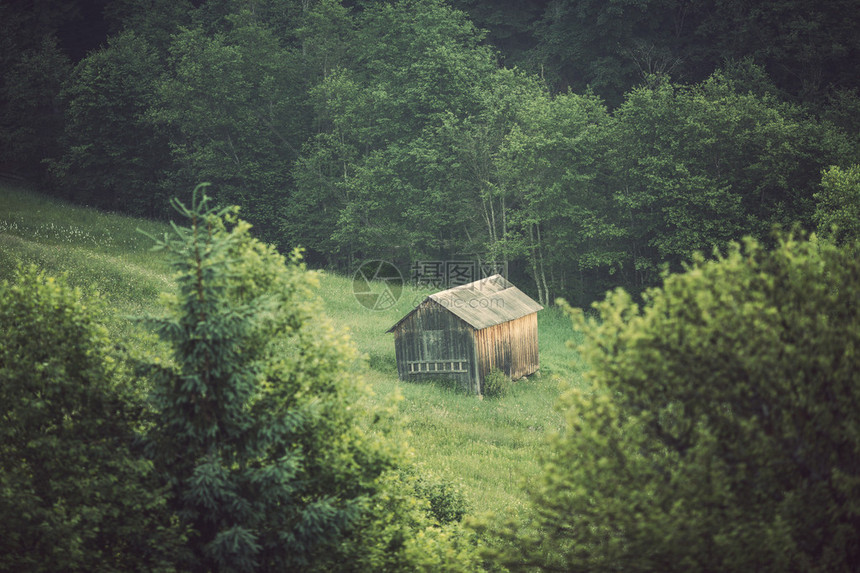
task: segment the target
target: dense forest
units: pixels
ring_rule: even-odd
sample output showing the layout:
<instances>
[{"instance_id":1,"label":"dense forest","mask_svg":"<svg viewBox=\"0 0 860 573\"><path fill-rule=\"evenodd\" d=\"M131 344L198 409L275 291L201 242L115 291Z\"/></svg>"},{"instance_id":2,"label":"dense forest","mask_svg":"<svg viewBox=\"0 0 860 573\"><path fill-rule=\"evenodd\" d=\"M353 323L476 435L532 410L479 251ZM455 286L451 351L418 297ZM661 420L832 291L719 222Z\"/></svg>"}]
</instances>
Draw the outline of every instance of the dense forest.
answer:
<instances>
[{"instance_id":1,"label":"dense forest","mask_svg":"<svg viewBox=\"0 0 860 573\"><path fill-rule=\"evenodd\" d=\"M311 265L349 272L365 259L390 259L407 274L415 261L466 260L505 265L511 277L544 304L560 296L582 306L616 285L637 293L656 283L663 268L676 270L697 251L709 252L748 235L770 244L774 226L812 228L823 169L860 163L860 39L856 36L860 15L851 0L766 2L638 0L447 1L221 0L153 0L84 2L4 2L0 8L0 154L3 171L25 176L43 189L82 204L156 218L169 216L168 198L186 197L198 182L206 181L219 204L238 204L261 238L286 252L300 245Z\"/></svg>"}]
</instances>

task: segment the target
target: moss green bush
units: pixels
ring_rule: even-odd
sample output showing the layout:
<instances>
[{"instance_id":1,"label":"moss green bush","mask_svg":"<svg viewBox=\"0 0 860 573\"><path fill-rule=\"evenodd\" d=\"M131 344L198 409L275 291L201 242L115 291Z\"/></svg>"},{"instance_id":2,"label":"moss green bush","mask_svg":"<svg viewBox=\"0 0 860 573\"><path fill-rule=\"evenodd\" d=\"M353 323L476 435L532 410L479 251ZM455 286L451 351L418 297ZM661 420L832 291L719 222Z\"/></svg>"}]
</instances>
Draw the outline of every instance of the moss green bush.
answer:
<instances>
[{"instance_id":1,"label":"moss green bush","mask_svg":"<svg viewBox=\"0 0 860 573\"><path fill-rule=\"evenodd\" d=\"M493 369L483 380L483 395L489 398L502 397L508 394L513 384L511 378L504 373L497 369Z\"/></svg>"},{"instance_id":2,"label":"moss green bush","mask_svg":"<svg viewBox=\"0 0 860 573\"><path fill-rule=\"evenodd\" d=\"M771 252L751 240L712 261L697 257L684 273L665 277L663 287L648 291L640 308L625 291L616 291L596 306L600 314L596 321L574 312L575 323L586 333L581 352L588 366L589 388L568 391L562 399L567 427L553 439L553 453L545 462L542 479L532 492L535 509L531 523L500 528L503 537L516 542L517 551L506 556L513 570L547 569L573 571L856 571L860 566L860 416L860 262L854 252L826 242L783 237Z\"/></svg>"},{"instance_id":3,"label":"moss green bush","mask_svg":"<svg viewBox=\"0 0 860 573\"><path fill-rule=\"evenodd\" d=\"M183 533L177 526L166 504L167 496L150 463L135 446L139 430L145 425L144 408L123 361L103 324L103 304L94 295L69 286L65 278L49 277L34 267L20 268L12 281L0 284L0 435L0 571L169 571L182 551Z\"/></svg>"}]
</instances>

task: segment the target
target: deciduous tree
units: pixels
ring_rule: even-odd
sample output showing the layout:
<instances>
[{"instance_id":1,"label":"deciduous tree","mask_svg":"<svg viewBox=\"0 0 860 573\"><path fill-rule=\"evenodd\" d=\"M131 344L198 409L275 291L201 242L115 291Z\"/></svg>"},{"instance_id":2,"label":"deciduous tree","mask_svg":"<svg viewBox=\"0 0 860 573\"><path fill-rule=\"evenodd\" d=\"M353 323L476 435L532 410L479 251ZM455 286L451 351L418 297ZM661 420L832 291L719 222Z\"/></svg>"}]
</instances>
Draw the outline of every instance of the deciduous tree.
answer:
<instances>
[{"instance_id":1,"label":"deciduous tree","mask_svg":"<svg viewBox=\"0 0 860 573\"><path fill-rule=\"evenodd\" d=\"M838 244L854 242L860 238L860 166L852 166L846 169L836 166L832 166L823 172L821 190L815 194L816 208L814 216L819 234L832 239Z\"/></svg>"},{"instance_id":2,"label":"deciduous tree","mask_svg":"<svg viewBox=\"0 0 860 573\"><path fill-rule=\"evenodd\" d=\"M860 551L853 541L860 533L860 430L855 412L860 402L860 377L856 350L860 344L860 306L855 295L860 285L860 265L854 251L825 242L782 237L774 251L765 250L751 239L711 261L698 256L684 273L665 277L664 286L648 291L640 308L626 292L617 290L596 306L600 317L589 321L577 312L575 322L585 333L586 384L563 395L566 428L553 439L554 451L546 460L540 485L532 489L535 513L530 527L521 525L506 533L519 549L506 554L513 570L528 570L532 564L546 570L585 571L702 571L725 570L790 571L854 571L860 564Z\"/></svg>"},{"instance_id":3,"label":"deciduous tree","mask_svg":"<svg viewBox=\"0 0 860 573\"><path fill-rule=\"evenodd\" d=\"M392 256L392 245L399 257L443 257L452 251L453 237L462 233L462 218L468 216L466 201L449 172L454 159L443 133L444 126L474 114L480 108L477 87L487 84L495 67L489 50L479 45L480 35L463 14L436 0L408 0L392 3L373 3L356 16L355 44L347 69L332 73L311 93L324 130L312 139L296 172L298 201L309 198L325 209L333 243L343 255Z\"/></svg>"},{"instance_id":4,"label":"deciduous tree","mask_svg":"<svg viewBox=\"0 0 860 573\"><path fill-rule=\"evenodd\" d=\"M265 239L275 242L282 203L288 195L290 168L306 135L300 113L303 109L297 102L301 73L295 54L284 47L266 24L247 10L227 17L230 24L227 30L209 34L201 27L186 29L174 36L170 49L171 70L158 87L156 100L148 116L154 123L170 130L170 149L175 165L167 185L173 189L190 187L196 181L207 180L213 183L213 193L222 203L240 205Z\"/></svg>"},{"instance_id":5,"label":"deciduous tree","mask_svg":"<svg viewBox=\"0 0 860 573\"><path fill-rule=\"evenodd\" d=\"M51 163L53 172L76 201L95 206L145 216L165 216L167 198L164 192L164 181L174 167L169 151L168 134L147 119L163 72L162 59L157 50L143 37L132 31L127 31L110 38L106 46L91 53L77 64L63 91L65 109L64 154Z\"/></svg>"},{"instance_id":6,"label":"deciduous tree","mask_svg":"<svg viewBox=\"0 0 860 573\"><path fill-rule=\"evenodd\" d=\"M0 349L0 529L0 570L18 571L172 571L182 552L184 535L166 506L167 493L151 464L136 445L148 421L142 414L144 409L140 393L102 323L103 304L96 296L70 287L64 278L52 278L34 268L20 268L12 283L0 283L0 328L5 334Z\"/></svg>"}]
</instances>

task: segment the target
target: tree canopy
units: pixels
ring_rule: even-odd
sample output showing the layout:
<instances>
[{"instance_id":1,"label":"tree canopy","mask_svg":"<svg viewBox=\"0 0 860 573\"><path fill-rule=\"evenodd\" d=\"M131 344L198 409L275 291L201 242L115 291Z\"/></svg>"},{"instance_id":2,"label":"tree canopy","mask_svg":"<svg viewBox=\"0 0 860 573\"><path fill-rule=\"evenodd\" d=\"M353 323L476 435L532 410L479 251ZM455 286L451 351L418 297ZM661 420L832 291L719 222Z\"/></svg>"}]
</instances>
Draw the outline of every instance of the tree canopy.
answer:
<instances>
[{"instance_id":1,"label":"tree canopy","mask_svg":"<svg viewBox=\"0 0 860 573\"><path fill-rule=\"evenodd\" d=\"M587 319L582 311L574 312L575 323L586 335L580 350L587 364L587 387L570 389L562 399L566 427L553 440L553 455L546 460L542 479L532 492L535 508L533 521L502 532L515 549L507 553L507 562L514 570L603 571L702 571L725 570L790 571L853 571L860 561L857 545L860 464L856 406L860 397L860 382L855 355L860 338L857 293L860 271L855 252L818 239L803 240L783 235L771 251L752 240L731 246L713 261L698 256L685 272L665 277L662 287L649 290L641 307L623 290L615 291L595 306L600 315Z\"/></svg>"},{"instance_id":2,"label":"tree canopy","mask_svg":"<svg viewBox=\"0 0 860 573\"><path fill-rule=\"evenodd\" d=\"M675 268L693 253L750 235L767 242L772 225L814 227L815 198L823 169L846 168L859 162L855 13L838 2L753 3L619 2L496 2L425 0L356 3L325 0L244 3L214 1L155 3L147 11L128 3L110 3L101 16L107 34L82 55L68 47L66 24L87 11L50 10L39 16L23 2L4 5L4 49L0 105L5 169L36 176L57 193L91 205L155 217L170 216L164 199L205 179L218 202L239 205L262 238L286 252L303 247L310 264L348 271L362 259L387 259L405 268L419 260L473 260L501 264L538 299L549 302L559 295L584 305L615 285L636 292L655 284L664 265Z\"/></svg>"}]
</instances>

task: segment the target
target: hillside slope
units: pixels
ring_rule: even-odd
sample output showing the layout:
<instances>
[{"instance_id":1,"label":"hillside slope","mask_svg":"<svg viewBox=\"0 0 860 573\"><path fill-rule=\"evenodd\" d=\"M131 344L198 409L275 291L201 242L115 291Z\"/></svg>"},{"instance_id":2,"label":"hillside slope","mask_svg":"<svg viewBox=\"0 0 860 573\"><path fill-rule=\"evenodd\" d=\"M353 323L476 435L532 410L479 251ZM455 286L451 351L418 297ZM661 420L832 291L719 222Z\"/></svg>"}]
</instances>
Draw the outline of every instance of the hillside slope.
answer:
<instances>
[{"instance_id":1,"label":"hillside slope","mask_svg":"<svg viewBox=\"0 0 860 573\"><path fill-rule=\"evenodd\" d=\"M362 306L354 296L352 278L322 272L319 292L329 317L349 331L355 344L367 359L363 371L381 401L400 395L399 407L405 418L404 438L413 446L417 460L438 475L459 484L475 513L517 511L524 507L526 496L522 486L537 476L545 433L560 428L561 416L553 409L562 379L576 380L574 354L564 343L574 335L568 320L553 307L539 313L542 374L515 384L511 393L503 398L480 400L439 384L406 384L397 380L393 340L385 331L430 292L406 286L396 305L384 311L373 311ZM158 294L172 290L171 272L163 254L150 252L151 240L137 230L158 236L170 230L169 225L102 212L57 201L8 183L0 183L0 279L7 279L19 262L35 264L54 274L67 273L72 284L95 287L107 301L111 310L110 325L115 337L134 345L141 330L130 317L159 311Z\"/></svg>"}]
</instances>

